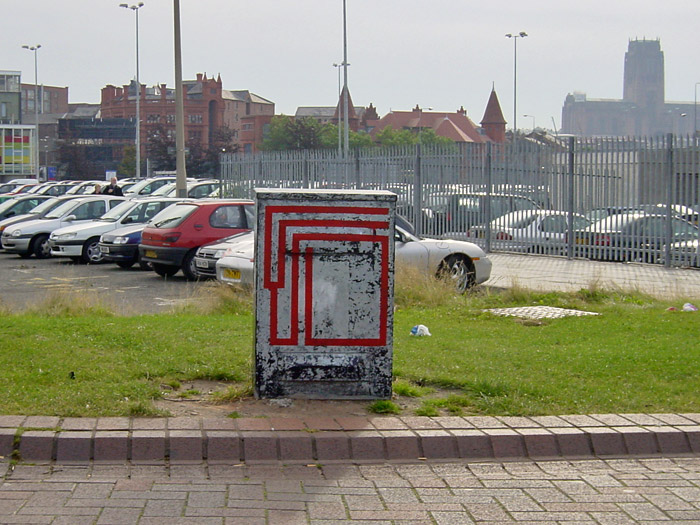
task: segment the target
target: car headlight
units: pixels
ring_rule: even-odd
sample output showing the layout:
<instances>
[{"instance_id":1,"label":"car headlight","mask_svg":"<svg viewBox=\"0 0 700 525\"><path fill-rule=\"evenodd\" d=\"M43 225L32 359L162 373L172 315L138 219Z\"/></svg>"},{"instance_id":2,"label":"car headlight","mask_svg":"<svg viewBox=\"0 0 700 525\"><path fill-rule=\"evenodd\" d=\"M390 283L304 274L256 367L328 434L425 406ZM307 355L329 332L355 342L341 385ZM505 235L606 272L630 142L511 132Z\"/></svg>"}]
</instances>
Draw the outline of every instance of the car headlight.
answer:
<instances>
[{"instance_id":1,"label":"car headlight","mask_svg":"<svg viewBox=\"0 0 700 525\"><path fill-rule=\"evenodd\" d=\"M224 256L226 249L220 249L215 252L213 256L216 259L218 259Z\"/></svg>"},{"instance_id":2,"label":"car headlight","mask_svg":"<svg viewBox=\"0 0 700 525\"><path fill-rule=\"evenodd\" d=\"M52 233L50 237L52 239L50 240L59 241L63 241L72 239L76 237L78 233L72 232L71 233L67 233L55 235L57 234Z\"/></svg>"},{"instance_id":3,"label":"car headlight","mask_svg":"<svg viewBox=\"0 0 700 525\"><path fill-rule=\"evenodd\" d=\"M129 239L127 236L118 236L114 238L113 243L116 244L127 244Z\"/></svg>"},{"instance_id":4,"label":"car headlight","mask_svg":"<svg viewBox=\"0 0 700 525\"><path fill-rule=\"evenodd\" d=\"M12 230L11 235L13 237L19 237L21 234L22 233L20 229L17 229L13 231Z\"/></svg>"}]
</instances>

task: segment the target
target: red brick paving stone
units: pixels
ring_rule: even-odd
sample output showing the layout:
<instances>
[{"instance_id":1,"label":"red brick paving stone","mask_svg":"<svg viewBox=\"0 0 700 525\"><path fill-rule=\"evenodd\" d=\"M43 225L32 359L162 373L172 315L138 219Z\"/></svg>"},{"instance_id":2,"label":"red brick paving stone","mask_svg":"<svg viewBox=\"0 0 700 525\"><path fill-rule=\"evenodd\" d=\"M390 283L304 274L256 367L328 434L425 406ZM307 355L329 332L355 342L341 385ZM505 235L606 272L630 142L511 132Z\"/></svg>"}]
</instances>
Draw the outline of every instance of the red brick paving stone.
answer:
<instances>
[{"instance_id":1,"label":"red brick paving stone","mask_svg":"<svg viewBox=\"0 0 700 525\"><path fill-rule=\"evenodd\" d=\"M131 425L131 420L127 417L106 417L102 418L98 418L96 426L96 430L101 431L112 431L129 430Z\"/></svg>"},{"instance_id":2,"label":"red brick paving stone","mask_svg":"<svg viewBox=\"0 0 700 525\"><path fill-rule=\"evenodd\" d=\"M214 431L219 430L228 430L233 431L237 430L236 420L232 418L202 418L202 428L206 431L210 430Z\"/></svg>"},{"instance_id":3,"label":"red brick paving stone","mask_svg":"<svg viewBox=\"0 0 700 525\"><path fill-rule=\"evenodd\" d=\"M367 417L351 416L349 417L339 417L335 419L342 429L346 431L374 430L374 427Z\"/></svg>"},{"instance_id":4,"label":"red brick paving stone","mask_svg":"<svg viewBox=\"0 0 700 525\"><path fill-rule=\"evenodd\" d=\"M96 427L97 418L65 418L61 423L61 429L64 431L93 431Z\"/></svg>"},{"instance_id":5,"label":"red brick paving stone","mask_svg":"<svg viewBox=\"0 0 700 525\"><path fill-rule=\"evenodd\" d=\"M17 428L23 425L24 420L25 422L26 416L0 416L0 428Z\"/></svg>"},{"instance_id":6,"label":"red brick paving stone","mask_svg":"<svg viewBox=\"0 0 700 525\"><path fill-rule=\"evenodd\" d=\"M620 415L616 414L589 414L589 416L599 421L607 426L614 426L618 427L627 426L631 426L635 424L634 422Z\"/></svg>"},{"instance_id":7,"label":"red brick paving stone","mask_svg":"<svg viewBox=\"0 0 700 525\"><path fill-rule=\"evenodd\" d=\"M169 457L171 462L193 462L191 461L201 462L204 456L203 449L203 437L201 431L187 430L171 430L169 433Z\"/></svg>"},{"instance_id":8,"label":"red brick paving stone","mask_svg":"<svg viewBox=\"0 0 700 525\"><path fill-rule=\"evenodd\" d=\"M496 418L489 416L469 416L464 418L475 427L480 429L495 428L506 428L506 425Z\"/></svg>"},{"instance_id":9,"label":"red brick paving stone","mask_svg":"<svg viewBox=\"0 0 700 525\"><path fill-rule=\"evenodd\" d=\"M298 431L305 430L306 426L303 420L299 418L283 417L273 417L269 418L270 426L271 430L276 431Z\"/></svg>"},{"instance_id":10,"label":"red brick paving stone","mask_svg":"<svg viewBox=\"0 0 700 525\"><path fill-rule=\"evenodd\" d=\"M237 425L237 428L241 431L271 431L271 426L269 420L266 418L240 418L235 420Z\"/></svg>"},{"instance_id":11,"label":"red brick paving stone","mask_svg":"<svg viewBox=\"0 0 700 525\"><path fill-rule=\"evenodd\" d=\"M586 415L562 415L561 418L568 422L577 427L595 427L606 426L599 421L592 418Z\"/></svg>"},{"instance_id":12,"label":"red brick paving stone","mask_svg":"<svg viewBox=\"0 0 700 525\"><path fill-rule=\"evenodd\" d=\"M563 457L580 457L591 456L593 452L591 446L590 440L588 435L579 429L575 428L563 428L548 428L556 437L559 449Z\"/></svg>"},{"instance_id":13,"label":"red brick paving stone","mask_svg":"<svg viewBox=\"0 0 700 525\"><path fill-rule=\"evenodd\" d=\"M512 429L484 429L484 431L490 438L495 459L504 458L525 457L525 447L523 437L513 430Z\"/></svg>"},{"instance_id":14,"label":"red brick paving stone","mask_svg":"<svg viewBox=\"0 0 700 525\"><path fill-rule=\"evenodd\" d=\"M280 455L280 461L293 461L293 460L309 462L313 460L313 440L312 435L307 432L299 431L292 431L288 432L278 432L279 439Z\"/></svg>"},{"instance_id":15,"label":"red brick paving stone","mask_svg":"<svg viewBox=\"0 0 700 525\"><path fill-rule=\"evenodd\" d=\"M635 426L631 427L613 427L613 430L620 432L622 434L628 454L633 455L648 455L657 454L659 450L654 434L641 427Z\"/></svg>"},{"instance_id":16,"label":"red brick paving stone","mask_svg":"<svg viewBox=\"0 0 700 525\"><path fill-rule=\"evenodd\" d=\"M253 431L241 433L243 454L245 462L266 461L276 461L278 458L277 443L277 434L272 432L258 432Z\"/></svg>"},{"instance_id":17,"label":"red brick paving stone","mask_svg":"<svg viewBox=\"0 0 700 525\"><path fill-rule=\"evenodd\" d=\"M132 418L132 430L166 430L166 420L162 418Z\"/></svg>"},{"instance_id":18,"label":"red brick paving stone","mask_svg":"<svg viewBox=\"0 0 700 525\"><path fill-rule=\"evenodd\" d=\"M24 431L21 436L19 450L20 456L23 461L49 461L53 459L53 444L55 432L51 431Z\"/></svg>"},{"instance_id":19,"label":"red brick paving stone","mask_svg":"<svg viewBox=\"0 0 700 525\"><path fill-rule=\"evenodd\" d=\"M316 458L319 460L345 460L350 459L350 442L348 434L344 432L319 432L314 434L314 438L316 450Z\"/></svg>"},{"instance_id":20,"label":"red brick paving stone","mask_svg":"<svg viewBox=\"0 0 700 525\"><path fill-rule=\"evenodd\" d=\"M117 462L127 461L128 457L128 445L129 435L128 431L123 430L105 431L95 431L94 442L94 460L108 462L112 461Z\"/></svg>"},{"instance_id":21,"label":"red brick paving stone","mask_svg":"<svg viewBox=\"0 0 700 525\"><path fill-rule=\"evenodd\" d=\"M531 458L543 458L556 457L560 455L557 443L556 436L546 429L538 428L519 428L515 430L523 436L527 456Z\"/></svg>"},{"instance_id":22,"label":"red brick paving stone","mask_svg":"<svg viewBox=\"0 0 700 525\"><path fill-rule=\"evenodd\" d=\"M644 426L658 426L664 423L648 414L634 413L622 413L621 416L631 421L637 425Z\"/></svg>"},{"instance_id":23,"label":"red brick paving stone","mask_svg":"<svg viewBox=\"0 0 700 525\"><path fill-rule=\"evenodd\" d=\"M529 419L531 419L543 427L572 427L572 424L568 422L557 416L534 416Z\"/></svg>"},{"instance_id":24,"label":"red brick paving stone","mask_svg":"<svg viewBox=\"0 0 700 525\"><path fill-rule=\"evenodd\" d=\"M212 430L205 433L206 439L207 460L211 463L222 462L237 462L241 461L241 454L242 450L241 443L241 438L237 432Z\"/></svg>"},{"instance_id":25,"label":"red brick paving stone","mask_svg":"<svg viewBox=\"0 0 700 525\"><path fill-rule=\"evenodd\" d=\"M419 442L418 437L412 431L396 430L381 431L381 433L384 438L386 447L386 457L388 460L415 459L420 457Z\"/></svg>"},{"instance_id":26,"label":"red brick paving stone","mask_svg":"<svg viewBox=\"0 0 700 525\"><path fill-rule=\"evenodd\" d=\"M672 425L676 426L683 425L695 425L695 422L679 414L669 413L655 413L650 415L668 425Z\"/></svg>"},{"instance_id":27,"label":"red brick paving stone","mask_svg":"<svg viewBox=\"0 0 700 525\"><path fill-rule=\"evenodd\" d=\"M616 455L625 455L627 451L625 445L624 438L622 434L610 428L592 427L587 427L581 429L589 435L593 449L595 455L599 456Z\"/></svg>"},{"instance_id":28,"label":"red brick paving stone","mask_svg":"<svg viewBox=\"0 0 700 525\"><path fill-rule=\"evenodd\" d=\"M405 430L409 428L397 417L375 417L370 419L370 422L376 430Z\"/></svg>"},{"instance_id":29,"label":"red brick paving stone","mask_svg":"<svg viewBox=\"0 0 700 525\"><path fill-rule=\"evenodd\" d=\"M648 431L655 433L659 446L661 454L667 454L690 453L690 445L686 437L686 434L680 429L668 426L661 427L645 427Z\"/></svg>"},{"instance_id":30,"label":"red brick paving stone","mask_svg":"<svg viewBox=\"0 0 700 525\"><path fill-rule=\"evenodd\" d=\"M431 418L441 427L447 429L472 429L475 427L465 419L461 417L453 416L440 416Z\"/></svg>"},{"instance_id":31,"label":"red brick paving stone","mask_svg":"<svg viewBox=\"0 0 700 525\"><path fill-rule=\"evenodd\" d=\"M423 456L429 459L437 459L454 458L458 457L457 438L449 432L444 430L418 430L414 431L420 436L421 447L423 452Z\"/></svg>"},{"instance_id":32,"label":"red brick paving stone","mask_svg":"<svg viewBox=\"0 0 700 525\"><path fill-rule=\"evenodd\" d=\"M0 457L7 458L11 456L13 450L14 438L16 430L12 428L0 428Z\"/></svg>"},{"instance_id":33,"label":"red brick paving stone","mask_svg":"<svg viewBox=\"0 0 700 525\"><path fill-rule=\"evenodd\" d=\"M131 438L131 461L138 462L161 461L165 458L165 431L161 430L133 430Z\"/></svg>"},{"instance_id":34,"label":"red brick paving stone","mask_svg":"<svg viewBox=\"0 0 700 525\"><path fill-rule=\"evenodd\" d=\"M371 430L365 431L354 431L349 433L351 451L352 459L357 461L380 460L385 459L384 440L382 436L379 432Z\"/></svg>"},{"instance_id":35,"label":"red brick paving stone","mask_svg":"<svg viewBox=\"0 0 700 525\"><path fill-rule=\"evenodd\" d=\"M686 427L683 427L683 429L689 442L691 449L692 453L700 453L700 426L690 426Z\"/></svg>"},{"instance_id":36,"label":"red brick paving stone","mask_svg":"<svg viewBox=\"0 0 700 525\"><path fill-rule=\"evenodd\" d=\"M436 429L436 430L441 428L439 424L429 417L413 416L408 416L404 417L399 417L408 427L414 430L423 429L423 430Z\"/></svg>"},{"instance_id":37,"label":"red brick paving stone","mask_svg":"<svg viewBox=\"0 0 700 525\"><path fill-rule=\"evenodd\" d=\"M200 418L190 417L174 417L172 418L167 418L167 428L170 430L200 430L201 426Z\"/></svg>"},{"instance_id":38,"label":"red brick paving stone","mask_svg":"<svg viewBox=\"0 0 700 525\"><path fill-rule=\"evenodd\" d=\"M62 462L79 461L83 462L91 460L92 432L74 431L65 431L57 433L56 446L56 462Z\"/></svg>"},{"instance_id":39,"label":"red brick paving stone","mask_svg":"<svg viewBox=\"0 0 700 525\"><path fill-rule=\"evenodd\" d=\"M460 458L474 459L489 458L493 458L493 451L489 436L479 430L460 430L456 429L451 431L457 440L458 452Z\"/></svg>"},{"instance_id":40,"label":"red brick paving stone","mask_svg":"<svg viewBox=\"0 0 700 525\"><path fill-rule=\"evenodd\" d=\"M523 428L536 428L541 426L530 418L525 417L507 416L499 416L498 419L502 422L509 427L518 429Z\"/></svg>"},{"instance_id":41,"label":"red brick paving stone","mask_svg":"<svg viewBox=\"0 0 700 525\"><path fill-rule=\"evenodd\" d=\"M51 416L28 416L25 420L23 424L23 428L36 428L40 429L51 428L57 428L60 422L60 418Z\"/></svg>"},{"instance_id":42,"label":"red brick paving stone","mask_svg":"<svg viewBox=\"0 0 700 525\"><path fill-rule=\"evenodd\" d=\"M142 509L122 508L104 508L97 522L97 525L115 525L122 524L127 525L137 523Z\"/></svg>"},{"instance_id":43,"label":"red brick paving stone","mask_svg":"<svg viewBox=\"0 0 700 525\"><path fill-rule=\"evenodd\" d=\"M306 417L304 421L308 429L322 431L341 430L341 427L334 418L330 417Z\"/></svg>"}]
</instances>

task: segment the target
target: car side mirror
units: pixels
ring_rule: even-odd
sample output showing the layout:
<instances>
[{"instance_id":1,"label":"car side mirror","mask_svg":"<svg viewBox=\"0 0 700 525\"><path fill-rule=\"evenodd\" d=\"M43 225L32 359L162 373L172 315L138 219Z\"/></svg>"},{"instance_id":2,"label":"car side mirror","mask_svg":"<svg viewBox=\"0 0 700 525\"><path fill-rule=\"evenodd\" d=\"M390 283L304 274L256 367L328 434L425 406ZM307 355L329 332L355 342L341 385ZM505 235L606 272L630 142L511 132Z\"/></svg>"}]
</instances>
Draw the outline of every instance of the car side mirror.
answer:
<instances>
[{"instance_id":1,"label":"car side mirror","mask_svg":"<svg viewBox=\"0 0 700 525\"><path fill-rule=\"evenodd\" d=\"M64 220L69 222L77 219L76 215L72 214L67 216L66 216Z\"/></svg>"},{"instance_id":2,"label":"car side mirror","mask_svg":"<svg viewBox=\"0 0 700 525\"><path fill-rule=\"evenodd\" d=\"M128 224L133 222L133 219L130 217L125 217L122 222L122 224Z\"/></svg>"}]
</instances>

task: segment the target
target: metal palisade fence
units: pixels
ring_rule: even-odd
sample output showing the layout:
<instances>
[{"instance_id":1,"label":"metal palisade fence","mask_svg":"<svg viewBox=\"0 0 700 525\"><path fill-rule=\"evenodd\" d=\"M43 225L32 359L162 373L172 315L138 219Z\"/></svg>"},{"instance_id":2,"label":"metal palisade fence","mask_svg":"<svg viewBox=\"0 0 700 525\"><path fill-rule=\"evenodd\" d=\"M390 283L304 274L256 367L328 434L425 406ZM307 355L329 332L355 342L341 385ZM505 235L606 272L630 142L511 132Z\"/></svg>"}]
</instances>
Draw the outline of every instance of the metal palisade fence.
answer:
<instances>
[{"instance_id":1,"label":"metal palisade fence","mask_svg":"<svg viewBox=\"0 0 700 525\"><path fill-rule=\"evenodd\" d=\"M508 251L699 267L698 216L700 209L700 149L697 138L667 136L650 138L588 138L533 135L505 144L420 145L391 148L366 148L352 151L349 158L344 158L335 150L312 150L223 155L221 172L222 194L231 197L253 197L253 188L382 189L398 194L398 211L413 224L416 235L464 240L479 244L487 251Z\"/></svg>"}]
</instances>

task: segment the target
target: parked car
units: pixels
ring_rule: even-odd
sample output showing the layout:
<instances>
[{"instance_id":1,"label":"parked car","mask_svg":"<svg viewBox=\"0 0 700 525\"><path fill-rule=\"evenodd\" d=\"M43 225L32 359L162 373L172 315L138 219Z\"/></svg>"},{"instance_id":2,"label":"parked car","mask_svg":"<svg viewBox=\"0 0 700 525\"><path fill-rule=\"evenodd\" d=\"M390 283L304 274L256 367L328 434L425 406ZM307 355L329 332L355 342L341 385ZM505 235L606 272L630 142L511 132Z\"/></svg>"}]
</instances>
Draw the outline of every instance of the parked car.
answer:
<instances>
[{"instance_id":1,"label":"parked car","mask_svg":"<svg viewBox=\"0 0 700 525\"><path fill-rule=\"evenodd\" d=\"M18 215L8 218L0 220L0 236L7 227L26 221L40 218L53 209L67 200L75 197L68 196L70 197L60 196L62 197L50 197L25 214Z\"/></svg>"},{"instance_id":2,"label":"parked car","mask_svg":"<svg viewBox=\"0 0 700 525\"><path fill-rule=\"evenodd\" d=\"M671 216L671 239L667 238L667 215L652 215L637 212L631 213L613 214L583 229L574 232L574 251L575 255L593 259L618 261L655 262L662 256L663 246L668 243L674 243L698 238L698 227L691 223L677 216Z\"/></svg>"},{"instance_id":3,"label":"parked car","mask_svg":"<svg viewBox=\"0 0 700 525\"><path fill-rule=\"evenodd\" d=\"M238 233L228 237L203 245L197 250L194 261L195 268L195 272L200 279L217 278L216 265L217 261L226 253L231 245L237 243L240 238L250 235L250 230L242 233Z\"/></svg>"},{"instance_id":4,"label":"parked car","mask_svg":"<svg viewBox=\"0 0 700 525\"><path fill-rule=\"evenodd\" d=\"M567 211L555 210L541 210L537 209L512 212L492 220L489 224L491 235L491 246L500 250L533 253L561 254L565 252L567 245L567 236L569 215ZM465 235L457 232L448 232L441 237L445 238L470 241L482 245L485 241L487 230L486 224L471 227ZM580 230L590 225L591 221L579 214L573 214L573 230Z\"/></svg>"},{"instance_id":5,"label":"parked car","mask_svg":"<svg viewBox=\"0 0 700 525\"><path fill-rule=\"evenodd\" d=\"M481 284L490 278L492 263L481 248L473 243L455 240L420 239L398 226L395 229L395 250L396 272L401 272L403 267L412 267L423 273L437 277L445 277L452 280L457 291L463 293L476 284ZM254 233L250 232L231 239L228 247L216 263L217 280L225 283L250 285L254 284Z\"/></svg>"},{"instance_id":6,"label":"parked car","mask_svg":"<svg viewBox=\"0 0 700 525\"><path fill-rule=\"evenodd\" d=\"M24 222L5 228L2 234L2 246L8 253L16 253L22 257L29 257L34 254L37 258L50 257L49 235L56 229L72 224L89 221L100 217L109 209L124 201L123 197L101 196L88 196L83 198L68 199L42 217Z\"/></svg>"},{"instance_id":7,"label":"parked car","mask_svg":"<svg viewBox=\"0 0 700 525\"><path fill-rule=\"evenodd\" d=\"M697 268L700 267L700 243L698 239L672 243L669 247L669 261L671 266L684 266ZM663 264L665 261L665 248L659 262Z\"/></svg>"},{"instance_id":8,"label":"parked car","mask_svg":"<svg viewBox=\"0 0 700 525\"><path fill-rule=\"evenodd\" d=\"M154 177L143 179L137 182L123 191L125 196L129 197L138 196L144 196L152 194L155 191L165 185L175 182L176 178L173 176L161 176L159 177Z\"/></svg>"},{"instance_id":9,"label":"parked car","mask_svg":"<svg viewBox=\"0 0 700 525\"><path fill-rule=\"evenodd\" d=\"M145 224L138 224L125 227L119 228L103 234L100 238L99 247L102 254L103 261L116 263L121 268L127 269L138 263L142 269L152 269L150 264L140 260L139 251L139 246Z\"/></svg>"},{"instance_id":10,"label":"parked car","mask_svg":"<svg viewBox=\"0 0 700 525\"><path fill-rule=\"evenodd\" d=\"M188 182L186 186L187 198L199 199L203 198L212 197L214 192L219 189L220 183L215 180L208 181ZM152 193L153 196L168 196L172 197L176 196L176 183L173 182L163 186Z\"/></svg>"},{"instance_id":11,"label":"parked car","mask_svg":"<svg viewBox=\"0 0 700 525\"><path fill-rule=\"evenodd\" d=\"M28 213L42 202L52 197L48 196L40 195L23 194L0 204L0 220Z\"/></svg>"},{"instance_id":12,"label":"parked car","mask_svg":"<svg viewBox=\"0 0 700 525\"><path fill-rule=\"evenodd\" d=\"M54 230L49 237L50 254L54 257L69 257L74 260L86 263L100 263L103 259L103 253L99 245L100 235L128 224L140 224L144 225L159 212L178 201L177 199L165 198L146 198L148 199L130 200L122 202L97 219L86 223L70 225Z\"/></svg>"},{"instance_id":13,"label":"parked car","mask_svg":"<svg viewBox=\"0 0 700 525\"><path fill-rule=\"evenodd\" d=\"M73 185L65 194L78 195L83 195L94 194L95 185L105 186L108 182L101 180L90 180L86 181L82 181L78 183Z\"/></svg>"},{"instance_id":14,"label":"parked car","mask_svg":"<svg viewBox=\"0 0 700 525\"><path fill-rule=\"evenodd\" d=\"M155 272L163 277L175 275L180 269L188 280L195 280L197 277L194 259L197 249L203 245L236 233L252 229L254 225L254 202L245 200L213 200L205 199L178 203L168 208L158 215L157 219L150 222L143 231L139 251L141 260L151 263Z\"/></svg>"},{"instance_id":15,"label":"parked car","mask_svg":"<svg viewBox=\"0 0 700 525\"><path fill-rule=\"evenodd\" d=\"M490 194L483 192L473 192L471 193L443 193L428 195L422 212L423 226L423 234L428 235L440 235L447 231L454 232L466 232L473 226L485 223L508 213L516 211L540 209L541 207L536 201L528 197L514 194L496 193Z\"/></svg>"},{"instance_id":16,"label":"parked car","mask_svg":"<svg viewBox=\"0 0 700 525\"><path fill-rule=\"evenodd\" d=\"M0 183L0 194L5 194L14 193L23 187L26 186L36 185L38 183L34 180L30 179L16 179L16 180L4 183Z\"/></svg>"}]
</instances>

